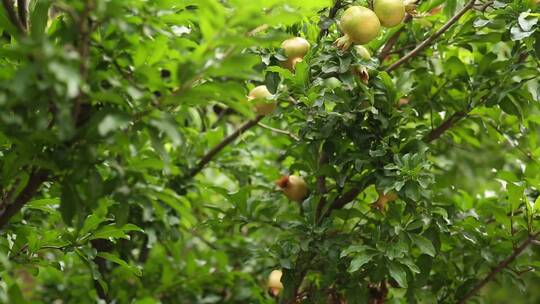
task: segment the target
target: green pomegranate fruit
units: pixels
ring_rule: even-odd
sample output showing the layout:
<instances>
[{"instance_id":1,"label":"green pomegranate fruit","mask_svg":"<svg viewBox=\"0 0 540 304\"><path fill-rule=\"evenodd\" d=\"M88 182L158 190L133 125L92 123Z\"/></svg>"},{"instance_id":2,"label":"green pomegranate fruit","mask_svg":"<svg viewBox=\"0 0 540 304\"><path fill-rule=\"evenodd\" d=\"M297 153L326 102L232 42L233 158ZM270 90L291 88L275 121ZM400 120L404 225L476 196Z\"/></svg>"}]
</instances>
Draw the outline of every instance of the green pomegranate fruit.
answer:
<instances>
[{"instance_id":1,"label":"green pomegranate fruit","mask_svg":"<svg viewBox=\"0 0 540 304\"><path fill-rule=\"evenodd\" d=\"M333 90L334 89L340 88L342 86L342 82L337 78L335 77L331 77L326 79L325 79L323 83L326 87Z\"/></svg>"},{"instance_id":2,"label":"green pomegranate fruit","mask_svg":"<svg viewBox=\"0 0 540 304\"><path fill-rule=\"evenodd\" d=\"M286 57L292 60L296 58L302 58L306 55L310 48L310 44L306 39L299 37L296 37L285 40L282 44L282 48Z\"/></svg>"},{"instance_id":3,"label":"green pomegranate fruit","mask_svg":"<svg viewBox=\"0 0 540 304\"><path fill-rule=\"evenodd\" d=\"M284 176L277 181L276 183L280 190L284 193L286 197L293 201L302 202L308 195L308 186L302 177L294 175Z\"/></svg>"},{"instance_id":4,"label":"green pomegranate fruit","mask_svg":"<svg viewBox=\"0 0 540 304\"><path fill-rule=\"evenodd\" d=\"M269 102L265 99L272 96L265 85L261 85L256 87L250 91L248 96L248 100L252 101L252 100L256 101L255 106L255 110L256 114L261 115L267 115L271 113L276 107L276 102Z\"/></svg>"},{"instance_id":5,"label":"green pomegranate fruit","mask_svg":"<svg viewBox=\"0 0 540 304\"><path fill-rule=\"evenodd\" d=\"M399 25L405 17L405 6L403 0L375 0L374 5L374 9L375 13L383 26L387 27L391 27Z\"/></svg>"},{"instance_id":6,"label":"green pomegranate fruit","mask_svg":"<svg viewBox=\"0 0 540 304\"><path fill-rule=\"evenodd\" d=\"M352 44L365 44L376 38L380 32L380 22L375 13L368 8L360 6L352 6L345 11L340 20L340 26L345 35L337 40L336 39L335 46L342 51L349 49Z\"/></svg>"},{"instance_id":7,"label":"green pomegranate fruit","mask_svg":"<svg viewBox=\"0 0 540 304\"><path fill-rule=\"evenodd\" d=\"M365 46L358 45L354 47L355 50L357 55L366 60L370 60L371 59L371 55L367 48L363 47Z\"/></svg>"},{"instance_id":8,"label":"green pomegranate fruit","mask_svg":"<svg viewBox=\"0 0 540 304\"><path fill-rule=\"evenodd\" d=\"M273 270L270 274L268 280L268 286L270 294L274 297L280 296L279 295L279 294L284 287L281 281L282 275L282 271L280 270Z\"/></svg>"},{"instance_id":9,"label":"green pomegranate fruit","mask_svg":"<svg viewBox=\"0 0 540 304\"><path fill-rule=\"evenodd\" d=\"M387 203L395 201L399 198L396 192L392 191L389 192L385 194L383 190L379 190L379 197L375 203L374 202L374 207L384 212L385 208L386 210Z\"/></svg>"}]
</instances>

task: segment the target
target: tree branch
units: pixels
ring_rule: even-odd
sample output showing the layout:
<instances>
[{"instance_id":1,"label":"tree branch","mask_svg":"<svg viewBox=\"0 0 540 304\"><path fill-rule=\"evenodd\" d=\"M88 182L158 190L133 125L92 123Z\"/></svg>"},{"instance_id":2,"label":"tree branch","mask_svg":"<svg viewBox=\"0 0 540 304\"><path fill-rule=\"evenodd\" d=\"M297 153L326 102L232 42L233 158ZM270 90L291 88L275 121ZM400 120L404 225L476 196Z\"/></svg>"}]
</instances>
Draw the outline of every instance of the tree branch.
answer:
<instances>
[{"instance_id":1,"label":"tree branch","mask_svg":"<svg viewBox=\"0 0 540 304\"><path fill-rule=\"evenodd\" d=\"M452 115L439 126L431 131L424 139L425 142L430 143L435 140L441 137L447 130L451 128L458 122L465 117L466 117L467 113L463 111L458 111Z\"/></svg>"},{"instance_id":2,"label":"tree branch","mask_svg":"<svg viewBox=\"0 0 540 304\"><path fill-rule=\"evenodd\" d=\"M399 39L401 33L405 30L406 26L405 24L409 23L413 18L408 13L403 22L404 23L402 27L398 30L390 37L386 43L378 56L379 61L383 62L385 58L389 56L393 48Z\"/></svg>"},{"instance_id":3,"label":"tree branch","mask_svg":"<svg viewBox=\"0 0 540 304\"><path fill-rule=\"evenodd\" d=\"M47 178L49 174L46 170L38 169L31 173L27 184L13 202L6 206L6 208L0 216L0 229L4 228L4 227L14 215L16 215L22 208L36 193L39 188L42 184Z\"/></svg>"},{"instance_id":4,"label":"tree branch","mask_svg":"<svg viewBox=\"0 0 540 304\"><path fill-rule=\"evenodd\" d=\"M13 4L12 0L2 0L2 3L5 10L11 23L15 26L20 33L25 33L25 29L22 24L18 17Z\"/></svg>"},{"instance_id":5,"label":"tree branch","mask_svg":"<svg viewBox=\"0 0 540 304\"><path fill-rule=\"evenodd\" d=\"M264 116L260 115L253 119L249 120L238 129L228 136L224 138L221 142L214 147L205 155L201 159L196 166L192 169L188 175L189 178L192 178L202 171L203 168L223 149L230 144L244 132L253 127L257 125Z\"/></svg>"},{"instance_id":6,"label":"tree branch","mask_svg":"<svg viewBox=\"0 0 540 304\"><path fill-rule=\"evenodd\" d=\"M512 254L502 261L483 279L478 283L468 292L463 297L458 303L463 304L467 302L471 298L475 295L487 284L494 279L496 275L504 269L520 255L536 238L540 233L538 232L529 236L523 243L513 250Z\"/></svg>"},{"instance_id":7,"label":"tree branch","mask_svg":"<svg viewBox=\"0 0 540 304\"><path fill-rule=\"evenodd\" d=\"M18 0L17 3L18 14L21 24L25 30L28 28L27 8L27 1L25 0Z\"/></svg>"},{"instance_id":8,"label":"tree branch","mask_svg":"<svg viewBox=\"0 0 540 304\"><path fill-rule=\"evenodd\" d=\"M272 127L259 122L258 125L263 128L271 131L276 133L283 134L288 136L295 141L299 141L300 139L295 135L288 131ZM225 111L221 112L224 113L225 113Z\"/></svg>"},{"instance_id":9,"label":"tree branch","mask_svg":"<svg viewBox=\"0 0 540 304\"><path fill-rule=\"evenodd\" d=\"M326 204L326 195L327 191L326 182L326 177L323 173L317 176L317 180L316 185L317 193L321 195L321 198L317 206L316 215L315 219L319 219ZM318 167L319 171L324 165L328 164L328 157L324 149L324 143L319 153Z\"/></svg>"},{"instance_id":10,"label":"tree branch","mask_svg":"<svg viewBox=\"0 0 540 304\"><path fill-rule=\"evenodd\" d=\"M430 36L421 43L414 49L403 57L394 63L385 70L386 72L390 72L396 69L403 64L413 57L417 55L427 47L435 40L438 38L460 19L463 15L473 7L476 1L477 0L470 0L464 7L445 24L436 32Z\"/></svg>"},{"instance_id":11,"label":"tree branch","mask_svg":"<svg viewBox=\"0 0 540 304\"><path fill-rule=\"evenodd\" d=\"M335 18L337 14L337 13L344 5L341 0L335 0L334 4L331 8L328 15L327 20L331 20ZM321 21L319 36L319 40L323 37L328 34L328 27L325 27L323 22Z\"/></svg>"},{"instance_id":12,"label":"tree branch","mask_svg":"<svg viewBox=\"0 0 540 304\"><path fill-rule=\"evenodd\" d=\"M358 184L342 195L338 197L333 201L329 207L318 219L318 223L321 223L324 218L330 215L333 210L340 209L342 208L350 202L351 202L362 192L370 185L374 182L374 178L372 174L364 176L363 180L361 180Z\"/></svg>"}]
</instances>

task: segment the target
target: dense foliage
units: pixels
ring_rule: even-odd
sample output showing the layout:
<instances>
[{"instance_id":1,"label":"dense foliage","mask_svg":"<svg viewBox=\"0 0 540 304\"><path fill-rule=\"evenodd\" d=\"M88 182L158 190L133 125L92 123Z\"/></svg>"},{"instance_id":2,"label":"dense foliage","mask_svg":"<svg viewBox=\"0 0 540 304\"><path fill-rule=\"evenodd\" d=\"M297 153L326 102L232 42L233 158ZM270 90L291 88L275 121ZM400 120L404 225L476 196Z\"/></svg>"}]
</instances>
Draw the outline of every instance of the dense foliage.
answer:
<instances>
[{"instance_id":1,"label":"dense foliage","mask_svg":"<svg viewBox=\"0 0 540 304\"><path fill-rule=\"evenodd\" d=\"M539 84L540 34L536 1L442 0L407 1L408 16L396 27L384 27L364 48L351 47L336 22L350 5L373 7L372 1L288 0L69 0L2 0L0 16L0 303L13 303L299 303L497 303L481 291L488 290L503 298L508 287L523 291L537 282L540 197L540 89ZM307 199L294 202L284 188L283 175L301 176L310 190ZM255 114L254 104L264 98L247 97L250 91L261 84L268 88L266 103L276 102L277 107L267 116ZM268 293L267 275L281 268L283 274L277 300ZM293 37L304 37L291 59L282 48L282 42ZM498 288L485 287L496 280Z\"/></svg>"}]
</instances>

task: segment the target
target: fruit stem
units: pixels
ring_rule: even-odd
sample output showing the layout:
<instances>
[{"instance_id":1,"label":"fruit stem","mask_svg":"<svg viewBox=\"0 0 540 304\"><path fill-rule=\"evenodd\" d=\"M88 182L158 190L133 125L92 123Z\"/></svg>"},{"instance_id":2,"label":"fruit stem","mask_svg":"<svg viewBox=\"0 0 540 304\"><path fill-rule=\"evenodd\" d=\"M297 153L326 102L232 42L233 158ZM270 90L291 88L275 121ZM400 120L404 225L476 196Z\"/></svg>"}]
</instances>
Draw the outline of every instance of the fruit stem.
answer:
<instances>
[{"instance_id":1,"label":"fruit stem","mask_svg":"<svg viewBox=\"0 0 540 304\"><path fill-rule=\"evenodd\" d=\"M352 43L352 42L350 38L346 33L345 35L337 39L334 43L334 44L339 50L343 52L348 50L351 47Z\"/></svg>"}]
</instances>

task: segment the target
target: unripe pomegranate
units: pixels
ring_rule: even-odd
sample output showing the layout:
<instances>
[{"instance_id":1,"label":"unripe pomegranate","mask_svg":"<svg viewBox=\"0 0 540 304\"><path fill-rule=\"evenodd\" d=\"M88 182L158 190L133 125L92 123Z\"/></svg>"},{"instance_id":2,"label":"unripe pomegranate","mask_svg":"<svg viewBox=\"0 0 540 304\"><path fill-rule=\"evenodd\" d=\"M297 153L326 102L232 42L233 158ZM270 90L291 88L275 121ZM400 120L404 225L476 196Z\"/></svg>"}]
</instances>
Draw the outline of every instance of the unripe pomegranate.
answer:
<instances>
[{"instance_id":1,"label":"unripe pomegranate","mask_svg":"<svg viewBox=\"0 0 540 304\"><path fill-rule=\"evenodd\" d=\"M379 190L379 196L377 200L374 204L374 207L378 209L380 211L384 211L388 202L392 202L398 199L399 198L396 192L392 191L389 192L385 194L383 190Z\"/></svg>"},{"instance_id":2,"label":"unripe pomegranate","mask_svg":"<svg viewBox=\"0 0 540 304\"><path fill-rule=\"evenodd\" d=\"M386 27L392 27L397 25L401 23L405 16L405 6L403 0L375 0L374 5L374 9L375 13L379 19L381 24Z\"/></svg>"},{"instance_id":3,"label":"unripe pomegranate","mask_svg":"<svg viewBox=\"0 0 540 304\"><path fill-rule=\"evenodd\" d=\"M357 55L366 60L370 60L371 59L371 55L367 48L363 46L359 45L358 45L354 47L355 50Z\"/></svg>"},{"instance_id":4,"label":"unripe pomegranate","mask_svg":"<svg viewBox=\"0 0 540 304\"><path fill-rule=\"evenodd\" d=\"M402 107L407 105L409 103L410 99L408 98L403 97L405 98L400 98L400 100L398 102L398 107Z\"/></svg>"},{"instance_id":5,"label":"unripe pomegranate","mask_svg":"<svg viewBox=\"0 0 540 304\"><path fill-rule=\"evenodd\" d=\"M340 88L342 85L342 83L338 78L334 77L329 77L331 78L324 79L323 84L328 88L333 90L334 89Z\"/></svg>"},{"instance_id":6,"label":"unripe pomegranate","mask_svg":"<svg viewBox=\"0 0 540 304\"><path fill-rule=\"evenodd\" d=\"M309 43L306 39L299 37L294 37L283 41L282 46L285 56L290 59L299 58L303 58L308 52L310 48L310 44Z\"/></svg>"},{"instance_id":7,"label":"unripe pomegranate","mask_svg":"<svg viewBox=\"0 0 540 304\"><path fill-rule=\"evenodd\" d=\"M307 197L308 193L308 188L306 183L303 178L295 175L288 176L284 176L276 182L277 185L284 194L288 198L293 201L301 202Z\"/></svg>"},{"instance_id":8,"label":"unripe pomegranate","mask_svg":"<svg viewBox=\"0 0 540 304\"><path fill-rule=\"evenodd\" d=\"M265 85L261 85L256 87L250 91L248 96L248 100L252 101L256 101L255 106L255 112L259 115L267 115L271 113L276 107L276 102L269 102L265 99L272 96Z\"/></svg>"},{"instance_id":9,"label":"unripe pomegranate","mask_svg":"<svg viewBox=\"0 0 540 304\"><path fill-rule=\"evenodd\" d=\"M268 280L268 285L269 291L272 296L277 297L283 288L284 288L282 282L281 283L282 271L280 270L273 270L270 274Z\"/></svg>"},{"instance_id":10,"label":"unripe pomegranate","mask_svg":"<svg viewBox=\"0 0 540 304\"><path fill-rule=\"evenodd\" d=\"M348 49L353 44L365 44L376 38L380 32L380 22L375 13L368 8L360 6L351 6L345 11L340 20L340 26L345 35L337 40L336 40L335 44L337 48L343 51Z\"/></svg>"}]
</instances>

